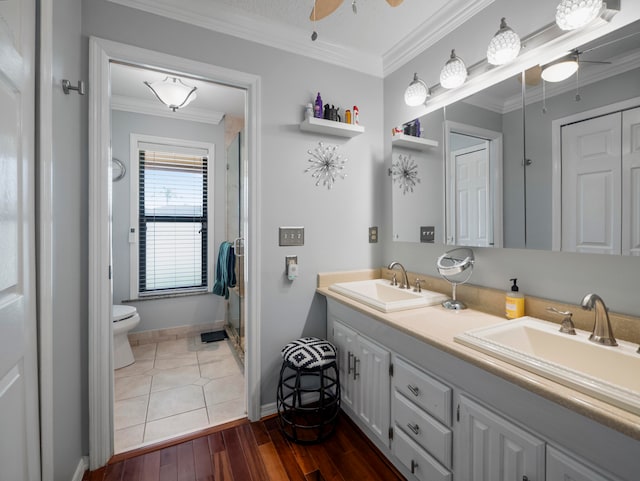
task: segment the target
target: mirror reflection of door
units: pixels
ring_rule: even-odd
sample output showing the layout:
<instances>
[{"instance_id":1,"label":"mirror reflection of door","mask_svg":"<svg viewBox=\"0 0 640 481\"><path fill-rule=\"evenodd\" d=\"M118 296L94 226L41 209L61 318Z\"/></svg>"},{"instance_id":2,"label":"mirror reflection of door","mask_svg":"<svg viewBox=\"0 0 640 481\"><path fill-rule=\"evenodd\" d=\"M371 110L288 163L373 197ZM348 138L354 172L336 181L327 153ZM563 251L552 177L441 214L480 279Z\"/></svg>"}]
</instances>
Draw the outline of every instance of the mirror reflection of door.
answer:
<instances>
[{"instance_id":1,"label":"mirror reflection of door","mask_svg":"<svg viewBox=\"0 0 640 481\"><path fill-rule=\"evenodd\" d=\"M446 148L447 176L447 201L446 210L447 244L466 246L488 247L502 245L502 134L471 126L450 122L445 125L447 144Z\"/></svg>"},{"instance_id":2,"label":"mirror reflection of door","mask_svg":"<svg viewBox=\"0 0 640 481\"><path fill-rule=\"evenodd\" d=\"M640 160L640 107L581 121L562 127L562 250L574 252L635 255L640 255Z\"/></svg>"}]
</instances>

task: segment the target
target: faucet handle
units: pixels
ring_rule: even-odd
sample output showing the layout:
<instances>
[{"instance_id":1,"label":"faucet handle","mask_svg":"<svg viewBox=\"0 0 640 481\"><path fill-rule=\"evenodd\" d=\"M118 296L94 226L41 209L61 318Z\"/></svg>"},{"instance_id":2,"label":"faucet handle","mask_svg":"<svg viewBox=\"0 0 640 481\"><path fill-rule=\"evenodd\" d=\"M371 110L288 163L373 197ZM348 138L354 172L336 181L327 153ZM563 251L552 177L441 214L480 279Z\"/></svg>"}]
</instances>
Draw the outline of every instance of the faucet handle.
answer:
<instances>
[{"instance_id":1,"label":"faucet handle","mask_svg":"<svg viewBox=\"0 0 640 481\"><path fill-rule=\"evenodd\" d=\"M416 292L420 293L422 289L421 288L421 282L424 281L416 277L415 282L415 286L413 290L415 292Z\"/></svg>"},{"instance_id":2,"label":"faucet handle","mask_svg":"<svg viewBox=\"0 0 640 481\"><path fill-rule=\"evenodd\" d=\"M393 273L390 285L393 286L397 286L397 278L396 273Z\"/></svg>"},{"instance_id":3,"label":"faucet handle","mask_svg":"<svg viewBox=\"0 0 640 481\"><path fill-rule=\"evenodd\" d=\"M559 331L571 335L576 335L575 326L572 320L572 311L561 311L553 307L547 307L547 311L564 316Z\"/></svg>"}]
</instances>

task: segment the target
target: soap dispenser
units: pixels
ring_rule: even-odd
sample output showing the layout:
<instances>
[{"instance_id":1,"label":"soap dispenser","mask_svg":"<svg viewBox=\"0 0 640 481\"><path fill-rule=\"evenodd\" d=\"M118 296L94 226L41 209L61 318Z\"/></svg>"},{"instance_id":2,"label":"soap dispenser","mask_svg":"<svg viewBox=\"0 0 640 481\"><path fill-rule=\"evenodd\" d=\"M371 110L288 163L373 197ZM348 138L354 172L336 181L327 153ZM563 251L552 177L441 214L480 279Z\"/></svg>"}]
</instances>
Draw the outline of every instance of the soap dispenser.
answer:
<instances>
[{"instance_id":1,"label":"soap dispenser","mask_svg":"<svg viewBox=\"0 0 640 481\"><path fill-rule=\"evenodd\" d=\"M510 290L506 294L506 301L505 305L506 317L509 319L515 319L524 316L525 310L525 299L523 294L519 292L519 288L517 285L517 279L513 278L509 280L513 283Z\"/></svg>"}]
</instances>

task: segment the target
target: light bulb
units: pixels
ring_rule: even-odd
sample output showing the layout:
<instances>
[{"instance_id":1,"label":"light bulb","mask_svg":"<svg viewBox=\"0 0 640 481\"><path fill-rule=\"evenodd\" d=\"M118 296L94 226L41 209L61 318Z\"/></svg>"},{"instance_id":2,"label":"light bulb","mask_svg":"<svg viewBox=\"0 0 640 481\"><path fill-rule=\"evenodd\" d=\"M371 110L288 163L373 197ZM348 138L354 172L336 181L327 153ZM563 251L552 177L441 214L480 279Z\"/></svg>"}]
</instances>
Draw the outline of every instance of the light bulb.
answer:
<instances>
[{"instance_id":1,"label":"light bulb","mask_svg":"<svg viewBox=\"0 0 640 481\"><path fill-rule=\"evenodd\" d=\"M414 78L405 91L404 97L405 103L409 106L417 106L423 104L430 95L429 89L426 85L422 80L418 78L417 73L414 73Z\"/></svg>"},{"instance_id":2,"label":"light bulb","mask_svg":"<svg viewBox=\"0 0 640 481\"><path fill-rule=\"evenodd\" d=\"M515 59L519 53L521 46L521 42L519 37L506 23L505 18L502 17L499 31L494 36L489 43L487 51L487 58L490 64L495 65L503 65Z\"/></svg>"},{"instance_id":3,"label":"light bulb","mask_svg":"<svg viewBox=\"0 0 640 481\"><path fill-rule=\"evenodd\" d=\"M560 61L543 68L541 75L542 79L548 82L560 82L570 77L578 70L579 64L575 59L570 59L568 60Z\"/></svg>"},{"instance_id":4,"label":"light bulb","mask_svg":"<svg viewBox=\"0 0 640 481\"><path fill-rule=\"evenodd\" d=\"M602 8L603 4L603 0L562 0L558 5L556 11L556 24L563 30L573 30L585 26L598 16Z\"/></svg>"},{"instance_id":5,"label":"light bulb","mask_svg":"<svg viewBox=\"0 0 640 481\"><path fill-rule=\"evenodd\" d=\"M449 89L456 88L462 85L466 81L467 75L467 71L466 66L462 60L455 55L455 50L452 50L450 59L447 61L440 74L440 83L442 87Z\"/></svg>"}]
</instances>

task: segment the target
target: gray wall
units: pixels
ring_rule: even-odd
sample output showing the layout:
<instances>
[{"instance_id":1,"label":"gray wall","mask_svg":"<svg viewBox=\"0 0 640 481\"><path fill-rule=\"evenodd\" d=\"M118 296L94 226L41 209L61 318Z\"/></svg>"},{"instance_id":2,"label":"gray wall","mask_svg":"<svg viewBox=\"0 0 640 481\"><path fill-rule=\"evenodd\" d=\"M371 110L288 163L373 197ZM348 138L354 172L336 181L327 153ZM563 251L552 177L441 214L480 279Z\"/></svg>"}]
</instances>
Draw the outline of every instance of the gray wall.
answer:
<instances>
[{"instance_id":1,"label":"gray wall","mask_svg":"<svg viewBox=\"0 0 640 481\"><path fill-rule=\"evenodd\" d=\"M213 180L209 179L210 184L214 189L214 195L210 197L214 207L213 248L211 254L215 263L218 247L225 238L225 195L226 153L224 147L224 122L218 125L113 110L112 115L112 155L122 161L127 168L127 175L121 180L112 184L113 203L112 208L113 298L115 304L131 298L130 291L130 245L128 241L128 230L130 226L130 134L133 133L212 143L216 146L210 169ZM130 303L139 310L141 322L133 331L141 331L174 327L193 324L202 324L224 319L224 298L211 294L169 299L148 300Z\"/></svg>"},{"instance_id":2,"label":"gray wall","mask_svg":"<svg viewBox=\"0 0 640 481\"><path fill-rule=\"evenodd\" d=\"M633 290L640 280L640 258L547 252L533 250L476 248L475 252L477 260L471 283L507 290L509 277L517 277L523 293L577 304L585 294L592 291L600 294L611 310L640 316L640 307ZM494 33L500 17L505 16L510 26L526 37L538 27L552 22L557 2L553 0L540 0L533 9L528 1L496 0L479 14L401 68L386 77L384 83L385 132L417 115L416 110L406 106L402 101L404 91L416 71L429 86L437 83L440 70L453 47L469 66L485 57L487 43ZM438 245L391 242L390 187L386 187L386 228L380 232L384 247L383 262L398 260L415 271L436 275L435 260L446 248ZM391 150L390 136L385 136L385 154L389 159ZM618 19L631 18L627 7L619 14ZM518 184L514 181L504 188L522 189L522 183ZM513 172L508 174L515 180L518 176L517 166L513 165ZM517 237L517 228L510 237Z\"/></svg>"},{"instance_id":3,"label":"gray wall","mask_svg":"<svg viewBox=\"0 0 640 481\"><path fill-rule=\"evenodd\" d=\"M53 347L53 400L54 480L71 480L82 455L88 453L88 392L87 388L88 330L87 316L88 308L88 229L88 225L87 110L86 98L75 94L65 95L60 87L61 79L70 79L73 84L79 79L86 79L86 43L81 36L81 0L56 0L53 12L53 152Z\"/></svg>"},{"instance_id":4,"label":"gray wall","mask_svg":"<svg viewBox=\"0 0 640 481\"><path fill-rule=\"evenodd\" d=\"M260 166L261 210L261 257L258 261L262 288L259 315L261 330L262 404L273 402L282 346L291 339L304 335L325 335L325 303L315 292L317 272L378 266L382 260L380 244L368 244L368 226L381 225L384 199L379 193L384 179L382 148L382 80L341 68L135 10L101 0L84 0L83 5L83 33L155 50L261 76L262 110ZM364 134L352 139L321 136L301 132L299 128L305 104L313 99L319 90L325 101L344 108L358 105L360 112L360 122L367 129ZM308 150L314 148L319 140L338 145L347 162L347 179L338 181L332 190L314 186L314 179L303 171L307 166ZM297 248L278 247L278 226L300 225L305 227L305 246ZM293 282L287 281L284 272L284 257L288 254L298 255L301 275Z\"/></svg>"}]
</instances>

